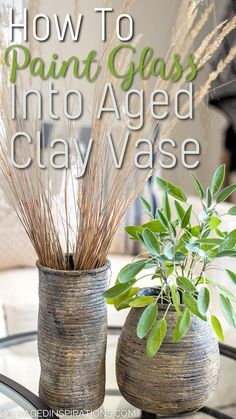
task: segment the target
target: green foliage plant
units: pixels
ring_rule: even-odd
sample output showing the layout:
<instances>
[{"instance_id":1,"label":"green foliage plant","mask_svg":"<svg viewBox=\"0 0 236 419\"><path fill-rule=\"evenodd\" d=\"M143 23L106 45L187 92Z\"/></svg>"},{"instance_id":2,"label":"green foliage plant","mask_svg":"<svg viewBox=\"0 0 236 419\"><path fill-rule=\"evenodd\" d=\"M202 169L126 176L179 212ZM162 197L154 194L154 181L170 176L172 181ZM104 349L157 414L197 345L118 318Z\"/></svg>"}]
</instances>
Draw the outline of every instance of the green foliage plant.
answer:
<instances>
[{"instance_id":1,"label":"green foliage plant","mask_svg":"<svg viewBox=\"0 0 236 419\"><path fill-rule=\"evenodd\" d=\"M131 239L141 242L145 252L140 257L124 267L119 273L116 284L103 294L109 304L113 304L117 310L125 309L129 307L138 308L143 308L137 326L137 336L141 339L146 339L146 353L150 358L156 355L164 339L168 327L167 314L171 307L177 311L177 320L174 328L173 342L177 343L184 337L188 330L192 316L196 316L203 321L209 321L220 341L224 341L224 334L220 321L212 310L212 295L213 289L217 291L222 312L229 325L236 328L236 316L232 303L236 303L236 295L230 291L228 287L216 278L212 279L207 275L210 270L224 270L227 278L236 286L236 273L217 265L217 260L223 257L236 258L236 229L225 231L221 228L222 219L226 214L220 214L219 204L226 200L236 189L236 183L223 188L225 173L225 165L221 165L216 169L210 186L205 189L200 181L195 175L191 174L194 187L202 205L201 213L196 214L185 193L181 188L159 177L155 180L163 193L162 207L153 214L152 206L144 197L140 197L144 212L150 217L150 221L140 226L128 226L126 230ZM139 281L147 275L150 279L151 289L143 289L138 286ZM163 315L159 316L158 304L165 304L166 309ZM236 206L232 206L226 213L230 216L236 216ZM170 206L170 198L173 202Z\"/></svg>"}]
</instances>

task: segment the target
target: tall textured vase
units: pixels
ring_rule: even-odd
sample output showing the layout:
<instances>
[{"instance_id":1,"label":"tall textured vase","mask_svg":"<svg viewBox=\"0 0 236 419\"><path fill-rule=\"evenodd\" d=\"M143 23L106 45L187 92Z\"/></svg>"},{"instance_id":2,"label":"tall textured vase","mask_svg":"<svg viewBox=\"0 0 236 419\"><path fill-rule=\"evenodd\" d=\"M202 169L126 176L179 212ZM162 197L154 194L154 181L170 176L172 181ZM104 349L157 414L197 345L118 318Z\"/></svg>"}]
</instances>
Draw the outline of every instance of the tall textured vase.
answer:
<instances>
[{"instance_id":1,"label":"tall textured vase","mask_svg":"<svg viewBox=\"0 0 236 419\"><path fill-rule=\"evenodd\" d=\"M141 340L137 337L136 330L138 321L144 309L140 308L132 308L126 320L118 343L116 363L117 379L120 390L125 399L136 407L144 411L170 417L195 411L199 409L209 402L215 391L218 379L219 369L219 346L210 325L193 315L190 327L184 338L178 343L173 343L173 332L178 315L174 309L170 308L166 317L168 325L167 332L163 343L158 353L151 359L146 356L146 338ZM166 305L158 305L159 317L162 318L166 310Z\"/></svg>"},{"instance_id":2,"label":"tall textured vase","mask_svg":"<svg viewBox=\"0 0 236 419\"><path fill-rule=\"evenodd\" d=\"M86 271L57 271L43 267L38 262L39 278L39 306L38 329L38 349L41 371L39 389L39 395L53 410L70 411L92 411L100 407L103 402L105 393L105 359L107 335L107 309L102 293L107 288L110 277L110 267L109 263L100 268Z\"/></svg>"}]
</instances>

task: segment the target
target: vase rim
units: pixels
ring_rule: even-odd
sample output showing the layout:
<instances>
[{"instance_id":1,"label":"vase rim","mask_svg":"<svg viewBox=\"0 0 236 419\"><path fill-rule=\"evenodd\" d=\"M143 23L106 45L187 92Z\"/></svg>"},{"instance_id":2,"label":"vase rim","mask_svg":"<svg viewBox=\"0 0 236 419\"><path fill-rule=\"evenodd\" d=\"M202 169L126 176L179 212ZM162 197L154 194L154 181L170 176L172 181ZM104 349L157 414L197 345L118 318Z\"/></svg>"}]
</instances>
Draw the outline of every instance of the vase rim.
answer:
<instances>
[{"instance_id":1,"label":"vase rim","mask_svg":"<svg viewBox=\"0 0 236 419\"><path fill-rule=\"evenodd\" d=\"M59 275L61 274L63 275L78 276L82 274L93 274L100 273L104 271L105 271L111 267L111 262L107 259L105 264L103 266L96 268L89 269L83 270L59 270L47 267L41 264L39 260L37 260L36 265L39 270L50 273L55 275Z\"/></svg>"}]
</instances>

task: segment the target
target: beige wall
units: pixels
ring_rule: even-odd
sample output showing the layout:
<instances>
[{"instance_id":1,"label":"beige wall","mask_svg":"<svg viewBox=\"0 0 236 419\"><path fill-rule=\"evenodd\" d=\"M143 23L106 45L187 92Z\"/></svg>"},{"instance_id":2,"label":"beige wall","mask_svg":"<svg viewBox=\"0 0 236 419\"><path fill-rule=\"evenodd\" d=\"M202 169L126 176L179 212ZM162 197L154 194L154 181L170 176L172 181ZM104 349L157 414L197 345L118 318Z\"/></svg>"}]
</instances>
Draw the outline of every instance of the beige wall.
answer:
<instances>
[{"instance_id":1,"label":"beige wall","mask_svg":"<svg viewBox=\"0 0 236 419\"><path fill-rule=\"evenodd\" d=\"M175 133L175 137L181 142L182 138L186 138L194 136L201 144L200 166L196 169L195 173L202 179L203 183L208 184L216 167L221 161L221 156L223 141L224 130L227 124L224 114L219 111L215 108L210 106L203 102L195 111L194 121L188 122L180 123ZM193 189L191 180L188 175L188 171L180 165L175 170L164 170L164 176L184 187L188 193L192 193ZM213 15L204 29L205 33L213 28L217 23L221 21L227 1L216 0ZM208 65L205 69L205 78L209 73L209 68ZM205 1L205 4L210 4L212 1Z\"/></svg>"}]
</instances>

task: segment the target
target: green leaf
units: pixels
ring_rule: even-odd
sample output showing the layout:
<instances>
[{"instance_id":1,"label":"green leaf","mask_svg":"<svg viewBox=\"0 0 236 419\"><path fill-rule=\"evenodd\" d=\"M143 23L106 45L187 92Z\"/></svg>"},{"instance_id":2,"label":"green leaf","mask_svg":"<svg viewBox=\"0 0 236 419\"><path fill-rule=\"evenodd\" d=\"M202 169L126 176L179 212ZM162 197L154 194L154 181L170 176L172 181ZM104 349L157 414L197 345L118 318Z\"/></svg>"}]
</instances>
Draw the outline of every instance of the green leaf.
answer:
<instances>
[{"instance_id":1,"label":"green leaf","mask_svg":"<svg viewBox=\"0 0 236 419\"><path fill-rule=\"evenodd\" d=\"M107 304L113 304L117 311L130 307L129 306L126 302L128 301L126 300L131 300L137 293L140 289L141 288L136 287L132 287L124 293L114 298L107 298L106 300ZM116 285L119 284L118 279Z\"/></svg>"},{"instance_id":2,"label":"green leaf","mask_svg":"<svg viewBox=\"0 0 236 419\"><path fill-rule=\"evenodd\" d=\"M221 324L218 318L214 315L212 315L211 318L211 323L215 333L218 339L223 342L224 340L224 335Z\"/></svg>"},{"instance_id":3,"label":"green leaf","mask_svg":"<svg viewBox=\"0 0 236 419\"><path fill-rule=\"evenodd\" d=\"M140 196L140 200L144 209L145 213L147 213L149 215L151 213L152 209L151 204L142 196Z\"/></svg>"},{"instance_id":4,"label":"green leaf","mask_svg":"<svg viewBox=\"0 0 236 419\"><path fill-rule=\"evenodd\" d=\"M159 219L159 220L163 226L164 228L169 229L169 224L167 219L164 215L160 209L157 210L157 215Z\"/></svg>"},{"instance_id":5,"label":"green leaf","mask_svg":"<svg viewBox=\"0 0 236 419\"><path fill-rule=\"evenodd\" d=\"M218 253L217 253L215 257L219 258L222 257L236 257L236 251L232 250L226 250L222 251Z\"/></svg>"},{"instance_id":6,"label":"green leaf","mask_svg":"<svg viewBox=\"0 0 236 419\"><path fill-rule=\"evenodd\" d=\"M206 244L201 244L201 249L205 252L210 252L208 251L213 252L211 251L216 252L215 247L214 245Z\"/></svg>"},{"instance_id":7,"label":"green leaf","mask_svg":"<svg viewBox=\"0 0 236 419\"><path fill-rule=\"evenodd\" d=\"M201 234L202 239L203 238L207 238L210 234L211 232L211 228L209 227L205 228L204 228Z\"/></svg>"},{"instance_id":8,"label":"green leaf","mask_svg":"<svg viewBox=\"0 0 236 419\"><path fill-rule=\"evenodd\" d=\"M166 217L170 222L171 219L171 210L168 197L168 192L166 191L164 191L163 196L163 210Z\"/></svg>"},{"instance_id":9,"label":"green leaf","mask_svg":"<svg viewBox=\"0 0 236 419\"><path fill-rule=\"evenodd\" d=\"M175 254L175 261L183 261L185 259L186 255L185 253L181 251L177 251Z\"/></svg>"},{"instance_id":10,"label":"green leaf","mask_svg":"<svg viewBox=\"0 0 236 419\"><path fill-rule=\"evenodd\" d=\"M214 174L211 185L211 190L213 194L217 193L220 189L224 181L225 175L225 164L223 164L217 168Z\"/></svg>"},{"instance_id":11,"label":"green leaf","mask_svg":"<svg viewBox=\"0 0 236 419\"><path fill-rule=\"evenodd\" d=\"M183 299L186 306L191 312L202 320L206 321L208 319L204 316L199 312L197 300L189 294L185 293L183 295Z\"/></svg>"},{"instance_id":12,"label":"green leaf","mask_svg":"<svg viewBox=\"0 0 236 419\"><path fill-rule=\"evenodd\" d=\"M220 294L220 302L221 308L225 318L230 326L236 328L236 317L231 304L229 300L224 295Z\"/></svg>"},{"instance_id":13,"label":"green leaf","mask_svg":"<svg viewBox=\"0 0 236 419\"><path fill-rule=\"evenodd\" d=\"M176 285L172 285L171 290L172 301L176 311L179 314L181 314L181 311L179 306L180 304L180 296L178 291L175 286Z\"/></svg>"},{"instance_id":14,"label":"green leaf","mask_svg":"<svg viewBox=\"0 0 236 419\"><path fill-rule=\"evenodd\" d=\"M236 215L236 205L234 206L233 206L229 209L228 214L234 216Z\"/></svg>"},{"instance_id":15,"label":"green leaf","mask_svg":"<svg viewBox=\"0 0 236 419\"><path fill-rule=\"evenodd\" d=\"M226 269L226 271L228 274L233 283L236 285L236 273L235 273L230 270Z\"/></svg>"},{"instance_id":16,"label":"green leaf","mask_svg":"<svg viewBox=\"0 0 236 419\"><path fill-rule=\"evenodd\" d=\"M192 175L193 183L197 194L202 200L204 197L204 189L199 179L192 173L191 172L191 177Z\"/></svg>"},{"instance_id":17,"label":"green leaf","mask_svg":"<svg viewBox=\"0 0 236 419\"><path fill-rule=\"evenodd\" d=\"M199 251L200 247L200 243L198 242L191 242L186 244L186 249L191 252L196 253Z\"/></svg>"},{"instance_id":18,"label":"green leaf","mask_svg":"<svg viewBox=\"0 0 236 419\"><path fill-rule=\"evenodd\" d=\"M210 301L210 293L207 287L203 286L202 286L199 291L198 296L198 309L201 314L204 315L207 313L209 307Z\"/></svg>"},{"instance_id":19,"label":"green leaf","mask_svg":"<svg viewBox=\"0 0 236 419\"><path fill-rule=\"evenodd\" d=\"M222 242L222 243L218 250L220 252L224 250L228 250L232 251L234 247L236 244L236 231L235 229L231 231L230 231Z\"/></svg>"},{"instance_id":20,"label":"green leaf","mask_svg":"<svg viewBox=\"0 0 236 419\"><path fill-rule=\"evenodd\" d=\"M169 194L170 195L179 200L185 202L187 201L187 197L183 190L177 186L173 184L158 177L156 179L157 183L161 189L168 192Z\"/></svg>"},{"instance_id":21,"label":"green leaf","mask_svg":"<svg viewBox=\"0 0 236 419\"><path fill-rule=\"evenodd\" d=\"M174 265L169 265L171 266L167 266L166 269L166 274L168 278L173 272L174 270ZM166 262L165 263L165 264L169 262L168 261Z\"/></svg>"},{"instance_id":22,"label":"green leaf","mask_svg":"<svg viewBox=\"0 0 236 419\"><path fill-rule=\"evenodd\" d=\"M212 194L210 188L207 188L206 195L206 202L207 208L210 208L212 203Z\"/></svg>"},{"instance_id":23,"label":"green leaf","mask_svg":"<svg viewBox=\"0 0 236 419\"><path fill-rule=\"evenodd\" d=\"M182 277L178 277L176 281L178 286L182 289L187 291L190 292L196 292L196 288L194 284L187 278L180 276Z\"/></svg>"},{"instance_id":24,"label":"green leaf","mask_svg":"<svg viewBox=\"0 0 236 419\"><path fill-rule=\"evenodd\" d=\"M200 244L212 245L217 246L223 243L223 240L219 238L209 237L211 238L202 238L198 240Z\"/></svg>"},{"instance_id":25,"label":"green leaf","mask_svg":"<svg viewBox=\"0 0 236 419\"><path fill-rule=\"evenodd\" d=\"M116 306L115 306L117 311L119 311L130 308L130 303L135 299L131 297L126 299L125 299L122 301Z\"/></svg>"},{"instance_id":26,"label":"green leaf","mask_svg":"<svg viewBox=\"0 0 236 419\"><path fill-rule=\"evenodd\" d=\"M174 251L175 247L172 243L169 243L165 246L164 253L168 260L173 260L175 255Z\"/></svg>"},{"instance_id":27,"label":"green leaf","mask_svg":"<svg viewBox=\"0 0 236 419\"><path fill-rule=\"evenodd\" d=\"M181 204L177 201L175 200L174 202L177 213L180 220L181 222L185 214L185 211Z\"/></svg>"},{"instance_id":28,"label":"green leaf","mask_svg":"<svg viewBox=\"0 0 236 419\"><path fill-rule=\"evenodd\" d=\"M132 280L124 284L118 284L112 287L106 291L102 294L104 298L114 298L123 294L132 287L135 282L136 284L136 280Z\"/></svg>"},{"instance_id":29,"label":"green leaf","mask_svg":"<svg viewBox=\"0 0 236 419\"><path fill-rule=\"evenodd\" d=\"M210 218L210 217L207 211L205 210L203 210L203 211L199 213L199 217L200 221L202 221L204 223L208 222Z\"/></svg>"},{"instance_id":30,"label":"green leaf","mask_svg":"<svg viewBox=\"0 0 236 419\"><path fill-rule=\"evenodd\" d=\"M126 231L133 239L138 240L140 239L138 237L137 234L138 233L142 234L143 228L139 226L128 226L126 227L125 228Z\"/></svg>"},{"instance_id":31,"label":"green leaf","mask_svg":"<svg viewBox=\"0 0 236 419\"><path fill-rule=\"evenodd\" d=\"M215 230L221 223L221 220L217 217L213 215L210 217L209 226L211 230Z\"/></svg>"},{"instance_id":32,"label":"green leaf","mask_svg":"<svg viewBox=\"0 0 236 419\"><path fill-rule=\"evenodd\" d=\"M186 227L189 224L192 210L192 205L190 205L183 218L181 223L181 227L182 229Z\"/></svg>"},{"instance_id":33,"label":"green leaf","mask_svg":"<svg viewBox=\"0 0 236 419\"><path fill-rule=\"evenodd\" d=\"M203 284L201 285L209 284L210 284L210 283L208 279L204 278L200 277L202 278L196 277L193 279L199 283L197 284Z\"/></svg>"},{"instance_id":34,"label":"green leaf","mask_svg":"<svg viewBox=\"0 0 236 419\"><path fill-rule=\"evenodd\" d=\"M147 296L140 296L142 297L138 297L132 300L132 302L130 302L129 306L138 308L145 307L152 303L156 301L155 297Z\"/></svg>"},{"instance_id":35,"label":"green leaf","mask_svg":"<svg viewBox=\"0 0 236 419\"><path fill-rule=\"evenodd\" d=\"M148 332L151 328L156 320L158 312L158 308L156 302L154 302L147 306L143 312L139 320L137 327L137 335L139 338L143 338Z\"/></svg>"},{"instance_id":36,"label":"green leaf","mask_svg":"<svg viewBox=\"0 0 236 419\"><path fill-rule=\"evenodd\" d=\"M236 189L236 184L231 184L233 185L230 185L226 187L218 194L217 199L217 203L220 203L226 200Z\"/></svg>"},{"instance_id":37,"label":"green leaf","mask_svg":"<svg viewBox=\"0 0 236 419\"><path fill-rule=\"evenodd\" d=\"M236 296L232 293L220 283L210 278L208 278L209 283L215 287L219 290L220 290L223 295L230 300L234 302L236 302Z\"/></svg>"},{"instance_id":38,"label":"green leaf","mask_svg":"<svg viewBox=\"0 0 236 419\"><path fill-rule=\"evenodd\" d=\"M146 228L145 228L142 234L143 239L146 246L149 252L153 255L158 255L160 254L160 250L158 241L156 237L152 231L150 229Z\"/></svg>"},{"instance_id":39,"label":"green leaf","mask_svg":"<svg viewBox=\"0 0 236 419\"><path fill-rule=\"evenodd\" d=\"M173 339L174 342L179 342L185 335L189 327L191 319L191 315L189 310L187 307L184 312L179 316L174 330Z\"/></svg>"},{"instance_id":40,"label":"green leaf","mask_svg":"<svg viewBox=\"0 0 236 419\"><path fill-rule=\"evenodd\" d=\"M195 226L191 228L191 233L193 236L198 238L200 234L201 233L200 228L199 226Z\"/></svg>"},{"instance_id":41,"label":"green leaf","mask_svg":"<svg viewBox=\"0 0 236 419\"><path fill-rule=\"evenodd\" d=\"M218 236L219 237L224 238L225 236L223 232L217 228L216 227L215 231Z\"/></svg>"},{"instance_id":42,"label":"green leaf","mask_svg":"<svg viewBox=\"0 0 236 419\"><path fill-rule=\"evenodd\" d=\"M142 238L142 233L141 233L137 231L137 234L136 232L138 240L143 244L144 244L143 237Z\"/></svg>"},{"instance_id":43,"label":"green leaf","mask_svg":"<svg viewBox=\"0 0 236 419\"><path fill-rule=\"evenodd\" d=\"M167 329L167 324L165 319L164 318L160 320L157 320L148 337L146 347L146 352L148 357L151 358L155 356L155 355L158 351L165 337Z\"/></svg>"},{"instance_id":44,"label":"green leaf","mask_svg":"<svg viewBox=\"0 0 236 419\"><path fill-rule=\"evenodd\" d=\"M224 240L221 246L221 249L224 250L232 250L232 249L236 244L236 229L229 231Z\"/></svg>"},{"instance_id":45,"label":"green leaf","mask_svg":"<svg viewBox=\"0 0 236 419\"><path fill-rule=\"evenodd\" d=\"M118 275L118 278L119 282L123 284L129 281L137 275L144 267L147 262L146 260L141 260L127 265L122 269Z\"/></svg>"},{"instance_id":46,"label":"green leaf","mask_svg":"<svg viewBox=\"0 0 236 419\"><path fill-rule=\"evenodd\" d=\"M171 230L175 238L177 236L177 232L175 226L173 222L172 222L168 225L170 226L170 230Z\"/></svg>"},{"instance_id":47,"label":"green leaf","mask_svg":"<svg viewBox=\"0 0 236 419\"><path fill-rule=\"evenodd\" d=\"M151 230L152 232L157 233L162 233L166 231L166 227L165 229L162 224L161 224L159 220L154 220L152 221L151 221L142 225L142 229L147 228Z\"/></svg>"}]
</instances>

